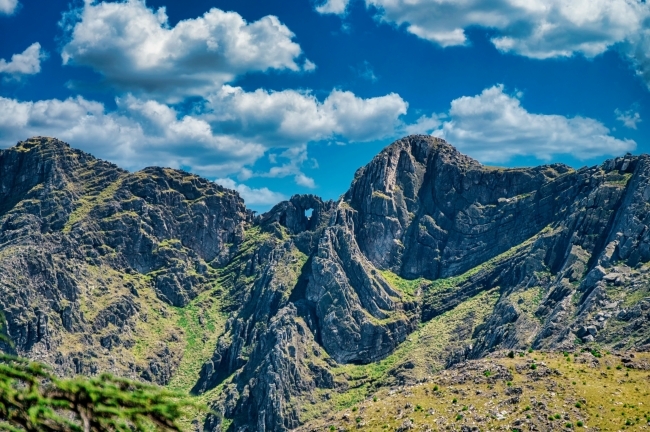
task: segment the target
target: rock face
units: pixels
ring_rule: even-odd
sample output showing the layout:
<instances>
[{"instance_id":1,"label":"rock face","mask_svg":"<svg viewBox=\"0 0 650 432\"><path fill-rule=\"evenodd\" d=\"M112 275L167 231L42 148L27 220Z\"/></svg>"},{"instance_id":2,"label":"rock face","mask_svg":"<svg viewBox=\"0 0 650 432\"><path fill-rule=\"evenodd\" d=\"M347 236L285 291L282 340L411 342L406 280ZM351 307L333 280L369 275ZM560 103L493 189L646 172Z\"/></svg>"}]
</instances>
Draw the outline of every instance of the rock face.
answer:
<instances>
[{"instance_id":1,"label":"rock face","mask_svg":"<svg viewBox=\"0 0 650 432\"><path fill-rule=\"evenodd\" d=\"M237 194L193 175L170 169L151 168L132 174L77 150L56 139L36 137L0 153L0 306L7 319L7 330L18 354L47 362L64 374L90 374L105 370L162 383L168 382L180 357L167 342L173 342L174 331L161 333L161 340L149 346L150 352L133 355L135 346L151 328L152 312L165 315L168 305L182 306L208 287L215 277L213 269L229 259L243 238L244 229L252 217Z\"/></svg>"},{"instance_id":2,"label":"rock face","mask_svg":"<svg viewBox=\"0 0 650 432\"><path fill-rule=\"evenodd\" d=\"M50 363L62 374L110 371L161 383L170 381L193 345L172 318L192 311L198 295L215 300L227 318L212 351L190 375L192 392L211 394L215 413L205 420L205 430L258 431L290 430L331 407L347 393L393 383L416 382L436 370L503 349L570 349L593 343L613 349L650 349L650 238L647 216L650 208L650 157L628 155L576 171L562 164L513 169L486 167L462 154L442 140L427 136L409 136L390 145L357 173L348 192L336 203L310 195L297 195L254 218L237 194L193 175L171 169L151 168L131 174L52 139L34 138L0 153L0 300L17 353Z\"/></svg>"}]
</instances>

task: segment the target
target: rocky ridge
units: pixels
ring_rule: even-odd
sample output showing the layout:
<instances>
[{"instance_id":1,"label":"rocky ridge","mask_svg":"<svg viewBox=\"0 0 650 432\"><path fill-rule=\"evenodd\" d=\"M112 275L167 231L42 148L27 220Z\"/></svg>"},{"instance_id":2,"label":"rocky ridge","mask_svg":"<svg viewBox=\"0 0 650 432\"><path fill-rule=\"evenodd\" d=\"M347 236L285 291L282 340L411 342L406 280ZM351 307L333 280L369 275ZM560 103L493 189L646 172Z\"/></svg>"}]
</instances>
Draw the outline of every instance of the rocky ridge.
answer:
<instances>
[{"instance_id":1,"label":"rocky ridge","mask_svg":"<svg viewBox=\"0 0 650 432\"><path fill-rule=\"evenodd\" d=\"M336 203L310 195L295 196L258 218L246 210L238 194L181 171L153 168L130 174L50 138L34 138L0 153L0 306L8 316L8 330L18 353L50 363L62 374L110 371L165 384L182 375L187 388L211 401L217 414L206 418L205 430L270 431L294 429L310 419L365 398L379 387L418 383L435 371L504 349L566 350L592 344L617 350L647 350L650 345L649 235L646 218L650 199L650 157L626 155L579 171L560 164L532 168L506 169L483 166L436 137L410 136L392 143L356 174L349 191ZM193 355L197 343L207 350Z\"/></svg>"}]
</instances>

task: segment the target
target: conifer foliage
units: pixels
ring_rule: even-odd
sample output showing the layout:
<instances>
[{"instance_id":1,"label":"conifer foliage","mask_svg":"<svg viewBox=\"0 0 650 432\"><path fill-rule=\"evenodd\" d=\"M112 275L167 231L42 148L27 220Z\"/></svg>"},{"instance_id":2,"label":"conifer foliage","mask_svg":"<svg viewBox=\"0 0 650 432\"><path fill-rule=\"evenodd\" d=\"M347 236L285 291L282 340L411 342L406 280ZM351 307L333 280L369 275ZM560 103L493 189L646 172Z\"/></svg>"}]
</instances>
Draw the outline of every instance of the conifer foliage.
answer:
<instances>
[{"instance_id":1,"label":"conifer foliage","mask_svg":"<svg viewBox=\"0 0 650 432\"><path fill-rule=\"evenodd\" d=\"M196 405L181 395L152 386L106 374L91 378L59 379L52 374L46 366L8 355L0 354L0 431L75 431L84 432L107 431L179 431L176 421L183 413L184 408ZM0 333L0 339L8 344L7 338ZM0 323L4 322L4 317L0 316Z\"/></svg>"}]
</instances>

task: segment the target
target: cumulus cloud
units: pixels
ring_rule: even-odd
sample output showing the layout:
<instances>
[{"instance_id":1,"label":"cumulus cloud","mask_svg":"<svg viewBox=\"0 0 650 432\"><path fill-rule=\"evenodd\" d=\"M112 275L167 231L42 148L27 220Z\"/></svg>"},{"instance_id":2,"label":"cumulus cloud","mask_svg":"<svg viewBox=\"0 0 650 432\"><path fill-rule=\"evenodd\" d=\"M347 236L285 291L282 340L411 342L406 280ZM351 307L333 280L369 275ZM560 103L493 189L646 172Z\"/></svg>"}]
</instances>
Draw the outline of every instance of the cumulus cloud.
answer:
<instances>
[{"instance_id":1,"label":"cumulus cloud","mask_svg":"<svg viewBox=\"0 0 650 432\"><path fill-rule=\"evenodd\" d=\"M223 176L238 172L243 165L253 163L265 153L264 145L240 140L229 136L214 134L205 121L189 116L181 116L172 108L154 101L143 101L130 96L117 100L118 111L106 113L103 104L79 97L62 100L53 99L34 102L26 102L0 97L0 145L4 147L12 145L18 141L34 135L45 135L57 137L99 157L110 160L126 168L139 169L149 165L159 165L177 168L188 166L195 172L208 176Z\"/></svg>"},{"instance_id":2,"label":"cumulus cloud","mask_svg":"<svg viewBox=\"0 0 650 432\"><path fill-rule=\"evenodd\" d=\"M46 53L41 48L40 43L35 42L21 53L17 54L13 54L11 60L0 59L0 73L2 73L17 77L21 75L31 75L39 73L41 70L41 61L47 58Z\"/></svg>"},{"instance_id":3,"label":"cumulus cloud","mask_svg":"<svg viewBox=\"0 0 650 432\"><path fill-rule=\"evenodd\" d=\"M394 135L396 128L401 125L400 115L406 114L408 105L399 95L392 93L384 96L363 99L348 91L334 90L321 102L312 93L287 90L274 92L261 89L251 92L246 92L240 87L225 86L217 93L207 97L209 111L205 116L215 130L266 142L274 146L301 145L306 142L323 140L338 137L353 141L368 141Z\"/></svg>"},{"instance_id":4,"label":"cumulus cloud","mask_svg":"<svg viewBox=\"0 0 650 432\"><path fill-rule=\"evenodd\" d=\"M578 117L569 118L559 115L545 115L531 113L521 106L520 95L508 95L501 84L484 90L480 95L459 98L452 101L448 119L432 134L444 138L464 152L484 162L505 162L516 156L530 155L543 160L549 160L555 155L568 154L580 159L586 159L606 155L616 155L636 149L636 142L627 139L621 140L611 136L608 128L598 121L590 118Z\"/></svg>"},{"instance_id":5,"label":"cumulus cloud","mask_svg":"<svg viewBox=\"0 0 650 432\"><path fill-rule=\"evenodd\" d=\"M621 121L625 127L633 129L637 129L637 123L642 121L639 113L632 110L629 110L624 112L616 108L615 113L617 116L617 120Z\"/></svg>"},{"instance_id":6,"label":"cumulus cloud","mask_svg":"<svg viewBox=\"0 0 650 432\"><path fill-rule=\"evenodd\" d=\"M648 28L648 19L650 15L650 4L642 0L479 0L365 0L366 6L374 8L381 19L399 26L404 25L408 32L444 47L468 44L465 30L475 25L496 31L492 42L499 50L535 58L567 57L579 53L591 58L602 53L615 44L637 39L637 35ZM330 0L316 9L322 13L344 14L349 0Z\"/></svg>"},{"instance_id":7,"label":"cumulus cloud","mask_svg":"<svg viewBox=\"0 0 650 432\"><path fill-rule=\"evenodd\" d=\"M341 15L345 13L347 9L348 3L349 5L349 0L326 0L326 2L316 7L317 11L322 14L336 14Z\"/></svg>"},{"instance_id":8,"label":"cumulus cloud","mask_svg":"<svg viewBox=\"0 0 650 432\"><path fill-rule=\"evenodd\" d=\"M17 0L0 0L0 14L11 15L15 12L19 4Z\"/></svg>"},{"instance_id":9,"label":"cumulus cloud","mask_svg":"<svg viewBox=\"0 0 650 432\"><path fill-rule=\"evenodd\" d=\"M89 66L102 74L109 83L120 89L160 100L177 101L189 96L200 96L216 90L239 75L254 71L280 70L311 71L316 66L308 60L300 64L301 47L293 41L294 34L274 16L266 16L257 21L248 23L238 13L212 8L201 17L184 20L170 27L164 7L156 10L148 8L143 0L128 0L121 2L95 2L86 0L83 8L73 12L63 22L68 40L62 51L63 63Z\"/></svg>"},{"instance_id":10,"label":"cumulus cloud","mask_svg":"<svg viewBox=\"0 0 650 432\"><path fill-rule=\"evenodd\" d=\"M244 200L247 205L252 206L268 206L276 204L287 199L287 197L281 193L269 190L267 187L257 188L252 188L244 184L238 183L229 178L220 178L215 180L216 183L230 189L236 190Z\"/></svg>"}]
</instances>

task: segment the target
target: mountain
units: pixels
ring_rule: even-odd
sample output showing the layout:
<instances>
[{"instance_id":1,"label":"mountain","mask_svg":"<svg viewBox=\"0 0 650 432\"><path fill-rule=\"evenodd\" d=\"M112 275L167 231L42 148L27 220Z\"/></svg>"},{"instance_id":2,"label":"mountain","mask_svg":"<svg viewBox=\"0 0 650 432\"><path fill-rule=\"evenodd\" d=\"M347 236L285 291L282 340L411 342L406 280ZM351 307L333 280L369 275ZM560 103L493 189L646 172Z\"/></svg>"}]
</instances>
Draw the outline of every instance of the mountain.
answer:
<instances>
[{"instance_id":1,"label":"mountain","mask_svg":"<svg viewBox=\"0 0 650 432\"><path fill-rule=\"evenodd\" d=\"M104 370L194 393L212 406L214 413L192 425L210 430L277 431L293 429L333 415L387 389L424 382L439 371L506 351L542 350L553 352L587 349L640 352L650 349L650 232L646 218L650 208L650 156L624 156L579 171L560 164L529 168L506 169L481 165L442 140L428 136L408 136L390 145L356 173L349 190L336 202L298 194L259 217L248 211L237 193L183 171L153 167L131 174L52 138L35 137L0 152L0 308L7 317L7 331L18 354L50 364L60 375L95 374Z\"/></svg>"}]
</instances>

